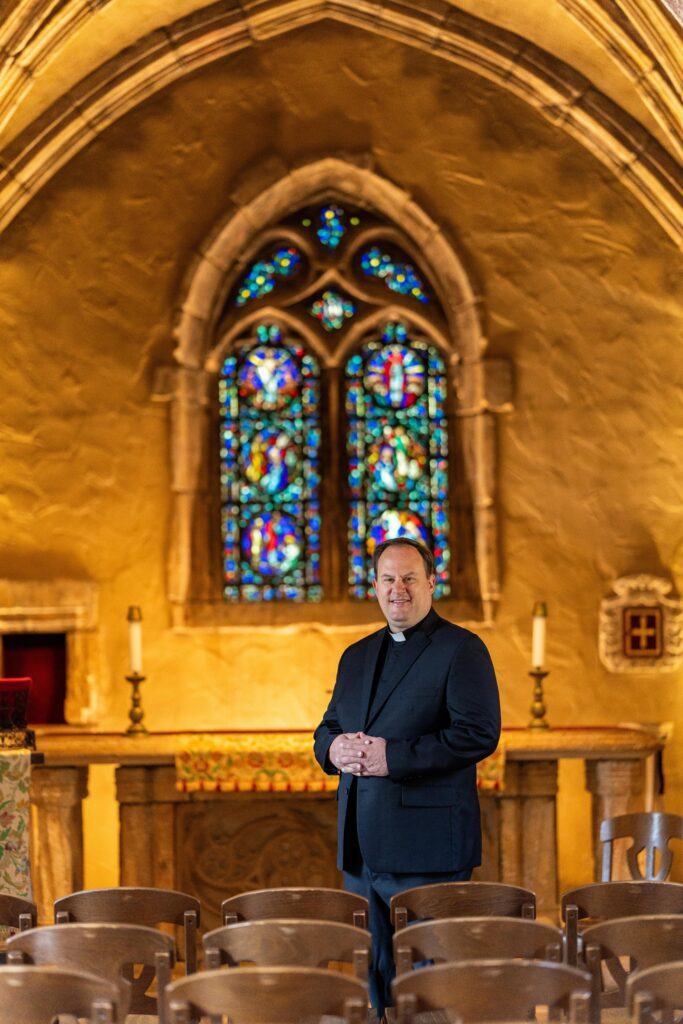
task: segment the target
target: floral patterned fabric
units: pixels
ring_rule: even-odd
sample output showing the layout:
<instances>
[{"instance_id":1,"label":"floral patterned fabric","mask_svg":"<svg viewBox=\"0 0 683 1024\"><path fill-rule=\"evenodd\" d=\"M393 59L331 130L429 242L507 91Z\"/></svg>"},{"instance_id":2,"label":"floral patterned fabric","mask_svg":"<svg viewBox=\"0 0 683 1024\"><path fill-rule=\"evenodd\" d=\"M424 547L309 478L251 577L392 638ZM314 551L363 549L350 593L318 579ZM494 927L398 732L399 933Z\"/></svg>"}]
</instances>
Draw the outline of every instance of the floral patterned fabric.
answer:
<instances>
[{"instance_id":1,"label":"floral patterned fabric","mask_svg":"<svg viewBox=\"0 0 683 1024\"><path fill-rule=\"evenodd\" d=\"M313 756L311 738L309 734L267 733L199 735L187 741L176 757L176 788L183 792L204 791L235 792L240 791L323 792L336 790L338 779L322 772ZM478 785L481 791L498 792L504 788L505 751L501 746L493 755L478 765Z\"/></svg>"},{"instance_id":2,"label":"floral patterned fabric","mask_svg":"<svg viewBox=\"0 0 683 1024\"><path fill-rule=\"evenodd\" d=\"M0 892L31 899L31 887L29 853L30 773L30 751L0 752Z\"/></svg>"},{"instance_id":3,"label":"floral patterned fabric","mask_svg":"<svg viewBox=\"0 0 683 1024\"><path fill-rule=\"evenodd\" d=\"M498 747L493 754L477 764L477 785L480 792L503 792L505 782L505 747L501 740Z\"/></svg>"},{"instance_id":4,"label":"floral patterned fabric","mask_svg":"<svg viewBox=\"0 0 683 1024\"><path fill-rule=\"evenodd\" d=\"M271 791L294 792L336 790L337 779L322 772L314 759L310 736L284 733L270 734L246 734L200 735L192 738L176 756L177 788L185 792L201 790L230 792L243 791Z\"/></svg>"}]
</instances>

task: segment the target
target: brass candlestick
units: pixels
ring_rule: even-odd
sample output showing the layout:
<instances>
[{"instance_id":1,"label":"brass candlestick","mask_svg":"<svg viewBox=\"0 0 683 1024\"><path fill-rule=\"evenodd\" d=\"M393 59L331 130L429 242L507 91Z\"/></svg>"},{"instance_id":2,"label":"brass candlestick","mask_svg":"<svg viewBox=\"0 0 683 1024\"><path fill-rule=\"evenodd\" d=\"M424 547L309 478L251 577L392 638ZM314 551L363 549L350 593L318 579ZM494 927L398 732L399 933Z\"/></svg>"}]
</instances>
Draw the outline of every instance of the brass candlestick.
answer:
<instances>
[{"instance_id":1,"label":"brass candlestick","mask_svg":"<svg viewBox=\"0 0 683 1024\"><path fill-rule=\"evenodd\" d=\"M549 724L545 717L546 713L543 690L543 680L549 673L544 670L537 668L530 670L529 674L534 680L533 698L530 710L532 717L530 722L528 728L533 729L549 729Z\"/></svg>"},{"instance_id":2,"label":"brass candlestick","mask_svg":"<svg viewBox=\"0 0 683 1024\"><path fill-rule=\"evenodd\" d=\"M148 730L143 723L144 715L141 696L140 686L146 677L138 672L133 672L125 678L132 684L131 703L129 714L131 724L125 732L130 735L138 735L147 734Z\"/></svg>"}]
</instances>

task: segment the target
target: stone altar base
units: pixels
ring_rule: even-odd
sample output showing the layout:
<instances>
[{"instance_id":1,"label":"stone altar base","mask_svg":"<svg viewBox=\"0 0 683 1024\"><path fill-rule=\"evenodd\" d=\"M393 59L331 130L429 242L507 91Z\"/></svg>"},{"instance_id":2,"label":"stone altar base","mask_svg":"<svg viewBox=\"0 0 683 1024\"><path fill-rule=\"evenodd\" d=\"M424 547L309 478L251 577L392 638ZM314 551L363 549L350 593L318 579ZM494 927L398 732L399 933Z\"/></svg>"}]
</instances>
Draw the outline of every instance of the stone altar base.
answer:
<instances>
[{"instance_id":1,"label":"stone altar base","mask_svg":"<svg viewBox=\"0 0 683 1024\"><path fill-rule=\"evenodd\" d=\"M83 887L83 862L81 802L86 794L89 763L115 763L120 816L120 883L127 885L148 885L180 889L197 895L205 908L203 928L218 926L221 900L242 890L283 885L340 885L336 866L336 801L333 793L269 793L181 792L176 786L175 755L188 741L190 734L169 733L138 736L70 731L39 730L38 745L45 755L45 766L34 769L32 780L35 896L43 921L51 921L53 899ZM500 793L480 795L484 836L484 859L476 878L520 885L536 891L539 916L557 917L558 889L556 808L558 761L566 756L585 760L587 787L592 796L594 878L600 878L599 823L604 817L644 809L645 760L662 747L661 739L635 730L612 728L538 730L504 730L506 761L505 789ZM627 877L624 860L615 864L615 877Z\"/></svg>"}]
</instances>

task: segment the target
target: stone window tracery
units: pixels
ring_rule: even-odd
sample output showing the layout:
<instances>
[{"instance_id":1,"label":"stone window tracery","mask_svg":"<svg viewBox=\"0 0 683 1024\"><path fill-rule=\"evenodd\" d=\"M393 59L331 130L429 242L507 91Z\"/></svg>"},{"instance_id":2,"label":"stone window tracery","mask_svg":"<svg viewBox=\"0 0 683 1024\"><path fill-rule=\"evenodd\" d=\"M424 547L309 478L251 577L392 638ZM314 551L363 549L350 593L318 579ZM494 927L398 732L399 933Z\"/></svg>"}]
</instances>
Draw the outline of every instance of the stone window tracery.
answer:
<instances>
[{"instance_id":1,"label":"stone window tracery","mask_svg":"<svg viewBox=\"0 0 683 1024\"><path fill-rule=\"evenodd\" d=\"M481 302L461 261L438 226L404 192L367 169L336 158L325 158L251 190L245 187L236 210L202 244L182 300L176 330L176 369L159 370L153 397L171 402L172 505L169 538L168 591L174 626L236 629L310 622L323 629L357 628L378 620L376 604L369 600L371 548L390 530L424 538L436 548L439 594L446 615L464 622L491 621L499 595L494 414L510 409L511 379L508 364L484 357L486 344L481 325Z\"/></svg>"},{"instance_id":2,"label":"stone window tracery","mask_svg":"<svg viewBox=\"0 0 683 1024\"><path fill-rule=\"evenodd\" d=\"M444 360L443 313L395 227L365 210L336 201L298 210L254 242L244 269L236 272L218 331L222 363L218 379L220 414L220 466L223 597L228 601L321 601L331 591L362 601L372 597L372 555L376 544L391 536L411 536L434 548L437 562L436 598L450 594L449 480L446 366ZM343 509L344 529L321 544L321 522ZM319 394L322 382L337 422L321 430ZM337 547L342 578L333 578L331 545ZM427 320L421 325L413 318L427 307ZM331 373L335 362L343 367L342 375ZM343 440L335 450L332 434Z\"/></svg>"}]
</instances>

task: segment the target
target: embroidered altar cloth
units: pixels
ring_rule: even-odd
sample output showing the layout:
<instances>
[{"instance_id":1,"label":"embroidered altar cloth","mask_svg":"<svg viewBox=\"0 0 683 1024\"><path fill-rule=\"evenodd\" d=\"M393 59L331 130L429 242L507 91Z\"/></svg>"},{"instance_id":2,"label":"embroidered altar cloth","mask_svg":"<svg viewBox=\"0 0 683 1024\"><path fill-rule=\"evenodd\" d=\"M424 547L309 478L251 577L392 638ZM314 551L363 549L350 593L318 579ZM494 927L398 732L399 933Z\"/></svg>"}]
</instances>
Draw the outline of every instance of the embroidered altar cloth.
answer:
<instances>
[{"instance_id":1,"label":"embroidered altar cloth","mask_svg":"<svg viewBox=\"0 0 683 1024\"><path fill-rule=\"evenodd\" d=\"M29 852L29 833L31 751L27 750L0 751L0 892L24 898L31 898L31 886Z\"/></svg>"},{"instance_id":2,"label":"embroidered altar cloth","mask_svg":"<svg viewBox=\"0 0 683 1024\"><path fill-rule=\"evenodd\" d=\"M315 760L310 735L298 733L238 733L218 735L195 735L183 744L183 749L176 754L176 788L182 792L241 792L245 791L280 792L331 792L337 790L338 778L323 772ZM502 744L495 753L477 765L477 785L482 792L498 792L504 789L505 751Z\"/></svg>"}]
</instances>

